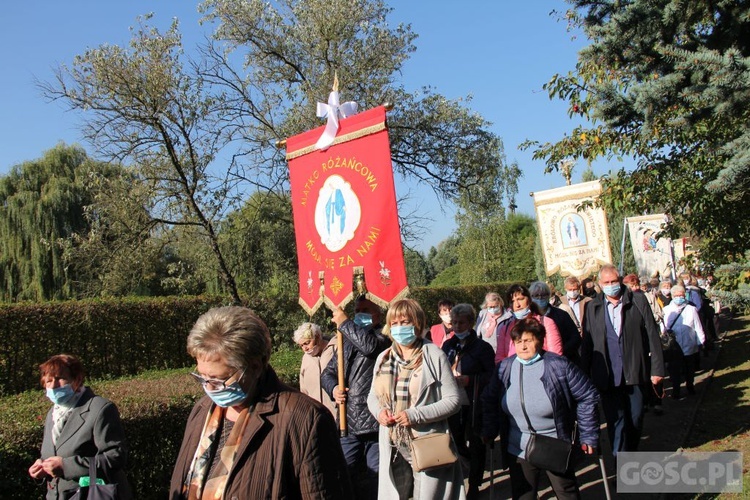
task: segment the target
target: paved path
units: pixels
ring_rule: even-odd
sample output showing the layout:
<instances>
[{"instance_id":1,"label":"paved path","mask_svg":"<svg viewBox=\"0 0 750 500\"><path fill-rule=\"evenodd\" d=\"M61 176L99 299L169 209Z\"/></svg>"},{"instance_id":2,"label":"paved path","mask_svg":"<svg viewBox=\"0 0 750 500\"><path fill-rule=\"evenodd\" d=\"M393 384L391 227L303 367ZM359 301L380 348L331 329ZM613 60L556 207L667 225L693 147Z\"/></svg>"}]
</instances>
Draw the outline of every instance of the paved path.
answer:
<instances>
[{"instance_id":1,"label":"paved path","mask_svg":"<svg viewBox=\"0 0 750 500\"><path fill-rule=\"evenodd\" d=\"M645 414L643 433L639 451L673 451L683 446L692 423L697 408L713 371L720 343L705 357L701 355L701 364L695 379L696 394L682 401L675 401L670 398L670 382L666 380L667 394L662 403L664 411L663 415L658 416L651 411ZM576 467L583 500L600 500L606 498L599 461L593 458L586 458ZM606 426L602 424L601 436L603 454L608 475L612 498L623 499L655 500L661 497L657 494L615 494L616 466L607 437ZM495 467L494 477L493 500L507 499L511 497L510 483L507 471L500 471ZM487 470L481 492L480 499L485 500L490 499L490 461L488 457ZM539 499L552 499L556 498L543 475L543 488L540 492ZM499 466L499 443L495 452L495 464Z\"/></svg>"}]
</instances>

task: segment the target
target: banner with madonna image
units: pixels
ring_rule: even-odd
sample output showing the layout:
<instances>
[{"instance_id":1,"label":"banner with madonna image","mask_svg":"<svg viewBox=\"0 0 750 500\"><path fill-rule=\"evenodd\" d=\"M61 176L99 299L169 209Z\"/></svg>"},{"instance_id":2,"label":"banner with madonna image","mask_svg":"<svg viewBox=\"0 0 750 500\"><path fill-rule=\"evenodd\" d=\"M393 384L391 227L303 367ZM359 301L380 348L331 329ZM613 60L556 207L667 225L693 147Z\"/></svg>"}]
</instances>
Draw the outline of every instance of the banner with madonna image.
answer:
<instances>
[{"instance_id":1,"label":"banner with madonna image","mask_svg":"<svg viewBox=\"0 0 750 500\"><path fill-rule=\"evenodd\" d=\"M594 202L601 193L601 184L597 180L533 193L538 228L545 261L545 271L548 276L559 272L563 276L588 277L599 269L603 264L612 262L606 214L602 208L595 207L593 203L588 203L585 208L579 211L579 207L586 202Z\"/></svg>"},{"instance_id":2,"label":"banner with madonna image","mask_svg":"<svg viewBox=\"0 0 750 500\"><path fill-rule=\"evenodd\" d=\"M333 308L345 306L354 296L353 275L355 268L363 268L368 298L384 307L392 301L405 296L408 291L398 218L385 108L382 106L341 119L322 147L320 143L326 133L325 126L288 138L286 142L299 270L299 303L311 315L324 303Z\"/></svg>"},{"instance_id":3,"label":"banner with madonna image","mask_svg":"<svg viewBox=\"0 0 750 500\"><path fill-rule=\"evenodd\" d=\"M671 239L665 236L659 236L667 222L667 216L663 214L654 214L627 218L628 230L636 266L639 276L644 277L658 277L663 279L672 277L674 264L672 252L672 244Z\"/></svg>"}]
</instances>

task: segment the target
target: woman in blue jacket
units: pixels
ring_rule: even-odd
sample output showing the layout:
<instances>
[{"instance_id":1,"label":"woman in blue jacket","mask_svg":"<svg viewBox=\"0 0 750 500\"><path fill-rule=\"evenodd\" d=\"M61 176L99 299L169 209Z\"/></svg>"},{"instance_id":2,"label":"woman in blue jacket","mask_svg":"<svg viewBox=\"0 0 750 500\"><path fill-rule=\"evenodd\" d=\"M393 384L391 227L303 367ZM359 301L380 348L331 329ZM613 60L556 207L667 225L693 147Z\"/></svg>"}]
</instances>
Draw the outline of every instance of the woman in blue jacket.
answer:
<instances>
[{"instance_id":1,"label":"woman in blue jacket","mask_svg":"<svg viewBox=\"0 0 750 500\"><path fill-rule=\"evenodd\" d=\"M575 422L578 421L576 443L585 454L593 454L598 443L599 423L597 410L598 392L587 376L574 364L564 357L542 350L546 330L536 319L530 318L517 322L510 333L517 354L502 361L482 397L483 417L482 437L487 443L500 433L505 463L510 469L512 493L514 499L537 498L538 479L545 471L558 499L574 499L580 497L573 463L563 475L537 468L526 460L525 449L531 434L529 423L537 433L572 442ZM526 417L521 405L521 381L523 386Z\"/></svg>"}]
</instances>

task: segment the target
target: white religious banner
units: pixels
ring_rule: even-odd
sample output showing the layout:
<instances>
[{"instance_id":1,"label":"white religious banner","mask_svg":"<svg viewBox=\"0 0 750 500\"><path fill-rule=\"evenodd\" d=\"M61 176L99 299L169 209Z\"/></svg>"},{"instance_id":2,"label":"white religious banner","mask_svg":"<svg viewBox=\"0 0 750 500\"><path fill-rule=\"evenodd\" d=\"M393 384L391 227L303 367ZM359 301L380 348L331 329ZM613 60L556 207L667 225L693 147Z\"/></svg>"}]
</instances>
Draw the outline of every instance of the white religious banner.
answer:
<instances>
[{"instance_id":1,"label":"white religious banner","mask_svg":"<svg viewBox=\"0 0 750 500\"><path fill-rule=\"evenodd\" d=\"M654 214L627 218L629 234L637 271L640 277L648 277L671 278L673 265L672 248L670 237L658 237L667 222L666 214Z\"/></svg>"},{"instance_id":2,"label":"white religious banner","mask_svg":"<svg viewBox=\"0 0 750 500\"><path fill-rule=\"evenodd\" d=\"M548 276L558 272L563 276L571 275L580 278L588 277L595 272L604 264L612 262L606 214L602 208L590 206L580 211L578 209L584 202L596 200L601 192L601 184L597 180L533 193L539 231L545 262L545 271Z\"/></svg>"}]
</instances>

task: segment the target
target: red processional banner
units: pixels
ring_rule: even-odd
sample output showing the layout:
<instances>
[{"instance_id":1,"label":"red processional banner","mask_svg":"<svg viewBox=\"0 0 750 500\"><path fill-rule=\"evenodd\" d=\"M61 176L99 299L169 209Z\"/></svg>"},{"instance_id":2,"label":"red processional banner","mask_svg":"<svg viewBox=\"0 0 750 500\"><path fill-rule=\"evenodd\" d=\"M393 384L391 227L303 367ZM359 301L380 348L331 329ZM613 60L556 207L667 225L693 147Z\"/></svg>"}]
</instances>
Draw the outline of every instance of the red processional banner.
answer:
<instances>
[{"instance_id":1,"label":"red processional banner","mask_svg":"<svg viewBox=\"0 0 750 500\"><path fill-rule=\"evenodd\" d=\"M287 139L287 159L289 163L292 202L299 268L299 301L308 314L312 314L325 302L330 308L343 307L354 297L353 274L355 267L362 267L369 298L384 307L408 292L398 218L385 108L381 106L341 120L338 132L332 145L325 150L316 149L315 145L325 128L320 127Z\"/></svg>"}]
</instances>

